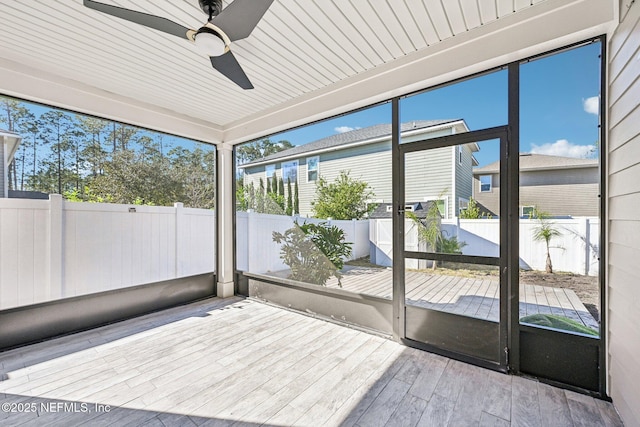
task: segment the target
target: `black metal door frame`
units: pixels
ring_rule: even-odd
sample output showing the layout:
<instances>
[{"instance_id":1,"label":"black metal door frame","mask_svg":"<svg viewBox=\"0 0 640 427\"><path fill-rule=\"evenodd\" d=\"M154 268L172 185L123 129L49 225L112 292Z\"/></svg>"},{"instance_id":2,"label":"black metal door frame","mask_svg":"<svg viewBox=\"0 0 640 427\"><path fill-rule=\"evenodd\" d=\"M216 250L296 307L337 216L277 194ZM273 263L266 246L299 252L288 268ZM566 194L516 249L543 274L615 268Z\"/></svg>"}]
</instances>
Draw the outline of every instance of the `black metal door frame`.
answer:
<instances>
[{"instance_id":1,"label":"black metal door frame","mask_svg":"<svg viewBox=\"0 0 640 427\"><path fill-rule=\"evenodd\" d=\"M508 187L507 158L509 139L509 130L507 126L503 126L457 134L404 144L400 144L399 126L398 122L399 102L394 99L392 128L393 136L393 184L394 192L393 205L397 208L393 218L394 241L393 246L393 262L394 286L393 291L394 335L398 340L408 345L502 371L507 371L509 364L509 316L508 303L510 295L508 273L508 217L507 213ZM488 140L500 140L500 257L494 257L405 251L404 206L404 156L408 153L483 141ZM406 258L479 264L499 266L500 275L500 317L498 326L494 323L406 305L405 296L405 262ZM407 331L418 331L415 326L416 321L429 326L419 329L428 339L416 339L413 332L408 335ZM455 330L457 337L454 342L448 339Z\"/></svg>"},{"instance_id":2,"label":"black metal door frame","mask_svg":"<svg viewBox=\"0 0 640 427\"><path fill-rule=\"evenodd\" d=\"M500 208L500 227L501 239L500 256L501 286L500 344L504 351L498 364L488 363L484 360L441 349L406 339L406 316L404 270L404 216L402 212L404 200L404 173L402 161L410 148L400 145L400 97L392 98L392 158L393 204L397 211L393 218L393 324L394 338L408 345L479 365L516 374L532 375L544 382L606 398L606 327L607 323L604 278L606 231L606 185L605 151L606 143L606 36L596 38L560 48L538 56L546 55L599 40L602 47L601 63L600 116L601 147L600 154L600 206L601 210L600 249L600 301L601 317L600 338L594 339L519 324L519 171L520 131L520 64L534 57L505 65L508 71L508 125L451 136L431 139L420 143L410 143L416 150L451 145L478 140L495 139L498 133L501 139ZM446 260L442 254L437 254L438 259Z\"/></svg>"}]
</instances>

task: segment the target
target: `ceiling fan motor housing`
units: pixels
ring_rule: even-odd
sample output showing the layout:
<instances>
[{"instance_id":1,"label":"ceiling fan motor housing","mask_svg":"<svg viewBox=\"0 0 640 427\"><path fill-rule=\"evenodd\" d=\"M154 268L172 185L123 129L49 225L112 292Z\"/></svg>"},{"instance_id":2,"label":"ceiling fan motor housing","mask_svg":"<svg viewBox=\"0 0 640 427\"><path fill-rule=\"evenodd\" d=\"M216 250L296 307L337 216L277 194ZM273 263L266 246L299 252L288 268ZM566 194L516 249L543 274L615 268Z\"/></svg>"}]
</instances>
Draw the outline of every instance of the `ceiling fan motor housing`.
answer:
<instances>
[{"instance_id":1,"label":"ceiling fan motor housing","mask_svg":"<svg viewBox=\"0 0 640 427\"><path fill-rule=\"evenodd\" d=\"M204 13L208 15L210 21L214 17L218 15L222 10L222 0L199 0L199 4Z\"/></svg>"}]
</instances>

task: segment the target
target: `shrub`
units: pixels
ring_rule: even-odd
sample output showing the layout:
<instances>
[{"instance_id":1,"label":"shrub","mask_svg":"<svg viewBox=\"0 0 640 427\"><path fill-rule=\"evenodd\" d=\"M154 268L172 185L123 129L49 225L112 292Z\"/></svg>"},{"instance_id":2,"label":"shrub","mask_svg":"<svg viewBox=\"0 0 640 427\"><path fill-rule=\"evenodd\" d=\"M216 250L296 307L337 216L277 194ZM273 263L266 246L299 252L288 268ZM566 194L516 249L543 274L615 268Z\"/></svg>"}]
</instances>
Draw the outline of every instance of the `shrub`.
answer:
<instances>
[{"instance_id":1,"label":"shrub","mask_svg":"<svg viewBox=\"0 0 640 427\"><path fill-rule=\"evenodd\" d=\"M329 278L333 276L337 278L339 286L341 286L341 276L339 272L344 264L343 258L351 254L351 243L344 242L345 237L344 231L335 226L330 226L325 223L315 224L311 223L300 225L296 222L294 226L283 233L273 232L273 242L282 243L280 257L291 270L290 279L324 286Z\"/></svg>"},{"instance_id":2,"label":"shrub","mask_svg":"<svg viewBox=\"0 0 640 427\"><path fill-rule=\"evenodd\" d=\"M365 217L375 209L375 205L367 202L375 196L368 183L357 179L351 178L348 171L341 171L338 177L331 183L327 182L325 178L321 177L316 184L316 200L311 202L313 213L316 218L329 218L340 220L361 219Z\"/></svg>"}]
</instances>

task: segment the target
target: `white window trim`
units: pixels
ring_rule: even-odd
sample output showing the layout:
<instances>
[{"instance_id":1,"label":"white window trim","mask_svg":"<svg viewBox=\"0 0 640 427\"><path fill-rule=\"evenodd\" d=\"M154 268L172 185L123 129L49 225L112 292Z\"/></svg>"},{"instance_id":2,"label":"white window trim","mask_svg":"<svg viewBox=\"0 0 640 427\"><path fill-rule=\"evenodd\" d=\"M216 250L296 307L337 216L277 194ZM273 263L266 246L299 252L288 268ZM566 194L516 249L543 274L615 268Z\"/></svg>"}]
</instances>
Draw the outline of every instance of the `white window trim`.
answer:
<instances>
[{"instance_id":1,"label":"white window trim","mask_svg":"<svg viewBox=\"0 0 640 427\"><path fill-rule=\"evenodd\" d=\"M449 213L449 197L447 194L446 196L438 197L426 197L422 200L426 202L442 200L444 201L445 212L444 213L443 219L448 219L450 218Z\"/></svg>"},{"instance_id":2,"label":"white window trim","mask_svg":"<svg viewBox=\"0 0 640 427\"><path fill-rule=\"evenodd\" d=\"M492 175L490 174L485 174L483 175L479 175L478 182L479 180L479 192L482 193L487 193L492 192L493 188L492 181ZM482 177L485 177L483 176L488 176L490 179L489 186L489 190L483 190L482 187Z\"/></svg>"},{"instance_id":3,"label":"white window trim","mask_svg":"<svg viewBox=\"0 0 640 427\"><path fill-rule=\"evenodd\" d=\"M461 165L463 164L463 147L462 145L458 145L457 148L457 156L458 164Z\"/></svg>"},{"instance_id":4,"label":"white window trim","mask_svg":"<svg viewBox=\"0 0 640 427\"><path fill-rule=\"evenodd\" d=\"M300 168L300 164L299 160L295 159L290 161L284 162L281 163L281 175L283 179L285 186L287 183L284 173L285 169L284 165L288 163L295 163L296 175L296 181L291 181L292 184L298 180L299 180Z\"/></svg>"},{"instance_id":5,"label":"white window trim","mask_svg":"<svg viewBox=\"0 0 640 427\"><path fill-rule=\"evenodd\" d=\"M270 177L267 168L268 167L272 166L273 168L273 172L272 176L277 176L276 171L276 165L274 164L270 165L265 165L265 179L269 179Z\"/></svg>"},{"instance_id":6,"label":"white window trim","mask_svg":"<svg viewBox=\"0 0 640 427\"><path fill-rule=\"evenodd\" d=\"M529 216L529 215L524 213L524 209L527 208L531 208L535 213L535 206L531 205L521 205L520 208L520 216L522 217Z\"/></svg>"},{"instance_id":7,"label":"white window trim","mask_svg":"<svg viewBox=\"0 0 640 427\"><path fill-rule=\"evenodd\" d=\"M467 209L469 204L469 199L461 197L458 197L458 216L460 216L460 213L463 208L460 206L464 203L466 205L464 209Z\"/></svg>"},{"instance_id":8,"label":"white window trim","mask_svg":"<svg viewBox=\"0 0 640 427\"><path fill-rule=\"evenodd\" d=\"M308 156L310 157L306 157L305 161L306 165L306 182L309 183L318 181L320 177L320 156ZM315 172L316 170L316 180L309 180L309 171L310 173L308 159L313 159L311 158L315 158L317 159Z\"/></svg>"}]
</instances>

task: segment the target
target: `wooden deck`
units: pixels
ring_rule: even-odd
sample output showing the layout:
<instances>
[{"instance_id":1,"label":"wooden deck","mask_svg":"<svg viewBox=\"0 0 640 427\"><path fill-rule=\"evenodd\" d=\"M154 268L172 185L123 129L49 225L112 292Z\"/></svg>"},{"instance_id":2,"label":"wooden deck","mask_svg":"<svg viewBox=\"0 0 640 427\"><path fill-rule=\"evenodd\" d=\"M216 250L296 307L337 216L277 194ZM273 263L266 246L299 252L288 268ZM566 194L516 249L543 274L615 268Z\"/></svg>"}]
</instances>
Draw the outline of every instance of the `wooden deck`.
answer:
<instances>
[{"instance_id":1,"label":"wooden deck","mask_svg":"<svg viewBox=\"0 0 640 427\"><path fill-rule=\"evenodd\" d=\"M405 289L407 304L495 321L499 321L499 283L494 277L480 278L468 278L408 270L405 274L406 280ZM535 285L520 284L520 317L539 313L560 315L574 320L588 327L599 330L599 323L589 312L573 291L569 289ZM342 278L342 289L352 292L367 294L389 299L392 299L392 271L387 269L356 267L348 267ZM338 289L337 279L331 279L326 286Z\"/></svg>"},{"instance_id":2,"label":"wooden deck","mask_svg":"<svg viewBox=\"0 0 640 427\"><path fill-rule=\"evenodd\" d=\"M211 299L0 354L0 425L116 426L258 426L459 426L463 425L498 426L622 426L621 421L610 403L521 378L497 373L403 346L387 339L254 301L231 298L225 300Z\"/></svg>"}]
</instances>

